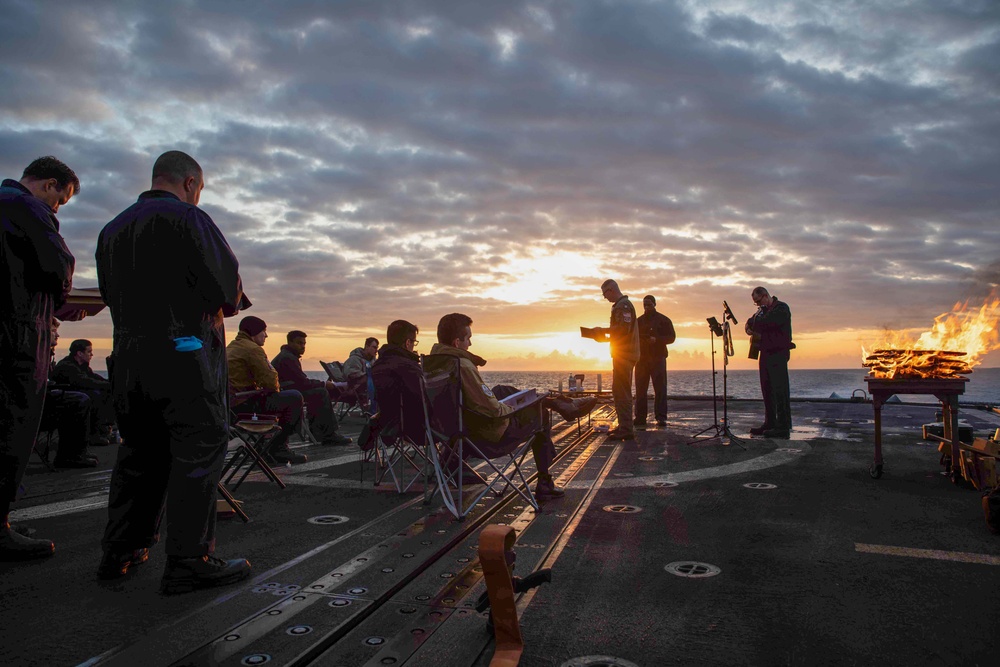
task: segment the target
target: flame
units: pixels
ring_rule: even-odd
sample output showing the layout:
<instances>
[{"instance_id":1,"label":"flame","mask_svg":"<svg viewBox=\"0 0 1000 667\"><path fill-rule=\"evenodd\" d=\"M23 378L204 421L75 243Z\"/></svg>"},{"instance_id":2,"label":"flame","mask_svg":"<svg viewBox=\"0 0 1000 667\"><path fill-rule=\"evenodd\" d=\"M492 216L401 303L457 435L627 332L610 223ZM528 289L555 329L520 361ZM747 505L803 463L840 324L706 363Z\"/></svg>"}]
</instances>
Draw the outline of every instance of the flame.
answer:
<instances>
[{"instance_id":1,"label":"flame","mask_svg":"<svg viewBox=\"0 0 1000 667\"><path fill-rule=\"evenodd\" d=\"M898 332L886 331L882 339L868 348L862 346L863 366L870 368L873 376L885 378L908 377L954 377L968 372L981 363L980 358L993 350L1000 349L1000 335L997 331L997 325L1000 320L1000 300L995 289L980 307L969 307L969 301L956 303L952 310L936 317L932 328L915 339Z\"/></svg>"}]
</instances>

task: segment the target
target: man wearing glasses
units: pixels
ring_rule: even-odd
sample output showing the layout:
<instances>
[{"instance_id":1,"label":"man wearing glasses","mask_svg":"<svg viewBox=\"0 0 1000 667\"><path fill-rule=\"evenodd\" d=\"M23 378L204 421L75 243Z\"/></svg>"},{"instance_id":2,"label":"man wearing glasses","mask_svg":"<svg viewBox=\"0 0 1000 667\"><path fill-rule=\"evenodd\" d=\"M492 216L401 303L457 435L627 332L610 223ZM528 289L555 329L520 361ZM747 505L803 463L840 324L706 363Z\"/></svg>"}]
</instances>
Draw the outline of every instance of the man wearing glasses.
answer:
<instances>
[{"instance_id":1,"label":"man wearing glasses","mask_svg":"<svg viewBox=\"0 0 1000 667\"><path fill-rule=\"evenodd\" d=\"M640 346L636 312L628 297L622 293L616 281L608 279L602 285L602 296L613 304L609 328L598 328L594 333L602 333L608 336L613 364L612 392L619 425L609 433L608 438L612 440L634 440L633 404L631 392L634 368L639 358Z\"/></svg>"},{"instance_id":2,"label":"man wearing glasses","mask_svg":"<svg viewBox=\"0 0 1000 667\"><path fill-rule=\"evenodd\" d=\"M751 434L774 438L789 439L791 429L790 396L788 369L790 350L795 348L792 338L791 316L788 305L771 296L765 288L758 286L752 290L752 299L759 310L746 321L745 331L756 340L759 351L759 374L765 413L764 424L749 430Z\"/></svg>"},{"instance_id":3,"label":"man wearing glasses","mask_svg":"<svg viewBox=\"0 0 1000 667\"><path fill-rule=\"evenodd\" d=\"M416 338L419 330L417 326L405 320L395 320L387 327L386 342L378 352L378 359L373 363L371 374L380 411L381 428L396 429L413 443L422 443L424 439L424 419L421 381L422 372L415 349L419 342Z\"/></svg>"}]
</instances>

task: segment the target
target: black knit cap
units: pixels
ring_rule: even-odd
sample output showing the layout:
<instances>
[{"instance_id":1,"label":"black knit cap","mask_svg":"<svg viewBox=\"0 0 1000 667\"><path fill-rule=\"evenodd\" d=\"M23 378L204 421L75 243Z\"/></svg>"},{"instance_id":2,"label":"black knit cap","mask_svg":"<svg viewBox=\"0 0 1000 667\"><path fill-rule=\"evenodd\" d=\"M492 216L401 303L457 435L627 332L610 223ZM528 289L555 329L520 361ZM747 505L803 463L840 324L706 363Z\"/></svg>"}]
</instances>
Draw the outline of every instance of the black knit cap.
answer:
<instances>
[{"instance_id":1,"label":"black knit cap","mask_svg":"<svg viewBox=\"0 0 1000 667\"><path fill-rule=\"evenodd\" d=\"M266 329L266 323L261 319L252 315L243 318L240 322L239 326L239 330L246 333L252 337L257 335Z\"/></svg>"}]
</instances>

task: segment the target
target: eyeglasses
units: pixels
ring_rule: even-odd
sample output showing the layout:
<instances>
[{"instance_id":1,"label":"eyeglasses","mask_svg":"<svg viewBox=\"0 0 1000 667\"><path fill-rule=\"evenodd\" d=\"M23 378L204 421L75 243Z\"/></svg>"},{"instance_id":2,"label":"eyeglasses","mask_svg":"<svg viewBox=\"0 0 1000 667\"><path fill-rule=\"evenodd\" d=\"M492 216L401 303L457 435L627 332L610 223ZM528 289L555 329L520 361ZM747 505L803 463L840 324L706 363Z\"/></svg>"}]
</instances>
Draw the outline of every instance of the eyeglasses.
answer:
<instances>
[{"instance_id":1,"label":"eyeglasses","mask_svg":"<svg viewBox=\"0 0 1000 667\"><path fill-rule=\"evenodd\" d=\"M415 347L419 344L419 340L411 339L410 339L412 343L413 347Z\"/></svg>"}]
</instances>

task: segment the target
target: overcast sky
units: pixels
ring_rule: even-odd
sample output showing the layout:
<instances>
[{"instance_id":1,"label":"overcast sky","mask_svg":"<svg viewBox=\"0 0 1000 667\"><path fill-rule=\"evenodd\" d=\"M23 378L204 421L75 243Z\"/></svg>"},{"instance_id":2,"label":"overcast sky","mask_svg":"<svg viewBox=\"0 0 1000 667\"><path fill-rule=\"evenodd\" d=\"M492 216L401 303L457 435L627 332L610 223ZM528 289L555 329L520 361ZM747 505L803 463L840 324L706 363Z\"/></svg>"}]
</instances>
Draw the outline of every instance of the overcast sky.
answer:
<instances>
[{"instance_id":1,"label":"overcast sky","mask_svg":"<svg viewBox=\"0 0 1000 667\"><path fill-rule=\"evenodd\" d=\"M1000 231L1000 4L994 0L592 2L588 1L184 2L0 0L0 175L17 178L31 158L52 153L76 169L83 193L60 211L63 234L77 258L77 286L96 285L93 255L99 229L148 187L152 161L165 150L183 149L202 163L208 185L201 201L236 251L254 314L268 321L273 355L285 330L304 329L325 357L340 357L398 317L420 325L423 351L429 350L438 318L449 311L467 312L493 368L583 364L577 325L600 325L610 312L598 286L613 276L637 306L651 292L678 327L677 361L704 359L708 344L707 316L718 315L726 298L741 320L753 311L749 290L760 283L791 306L802 367L858 365L860 339L881 327L923 330L958 300L980 304L997 284ZM62 333L109 345L111 322L106 313Z\"/></svg>"}]
</instances>

